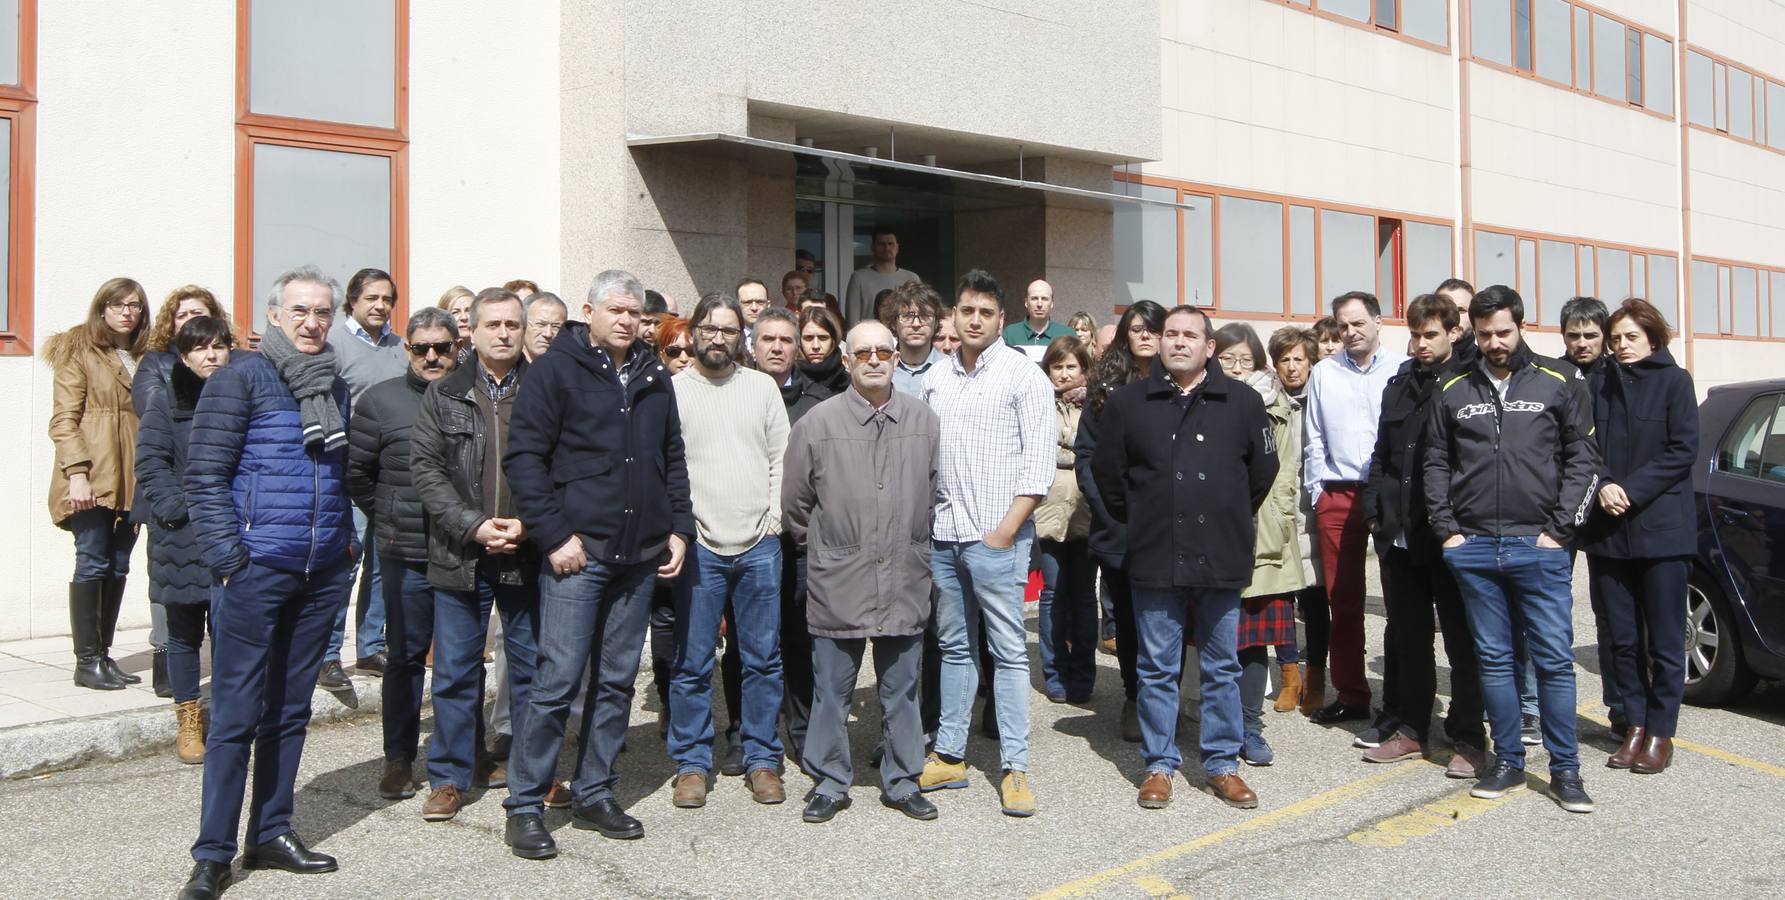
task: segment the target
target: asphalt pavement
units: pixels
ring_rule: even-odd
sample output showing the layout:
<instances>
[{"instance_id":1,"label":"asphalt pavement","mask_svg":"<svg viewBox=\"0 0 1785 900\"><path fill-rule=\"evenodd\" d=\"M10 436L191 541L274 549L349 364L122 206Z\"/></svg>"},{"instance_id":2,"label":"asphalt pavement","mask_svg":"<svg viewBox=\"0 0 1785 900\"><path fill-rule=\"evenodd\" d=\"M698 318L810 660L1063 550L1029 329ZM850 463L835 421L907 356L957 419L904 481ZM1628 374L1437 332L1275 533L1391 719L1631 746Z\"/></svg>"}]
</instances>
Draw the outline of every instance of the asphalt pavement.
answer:
<instances>
[{"instance_id":1,"label":"asphalt pavement","mask_svg":"<svg viewBox=\"0 0 1785 900\"><path fill-rule=\"evenodd\" d=\"M1241 772L1262 798L1257 811L1231 810L1198 789L1201 778L1179 776L1170 808L1147 812L1133 802L1141 765L1136 747L1115 735L1122 693L1113 658L1101 655L1095 696L1084 706L1055 705L1032 692L1032 771L1040 812L1029 820L1004 817L997 808L995 743L974 734L968 760L975 770L970 788L931 795L942 811L934 822L911 821L877 803L876 771L865 763L880 727L868 666L857 693L852 738L858 764L853 806L826 826L801 823L799 799L811 781L790 767L786 805L758 806L738 778L721 778L706 809L680 811L669 804L671 769L651 711L635 709L619 799L647 828L644 839L622 843L569 827L566 811L547 816L562 851L555 861L514 859L502 844L502 790L476 793L454 822L431 825L420 820L421 796L400 803L379 799L380 727L374 717L314 728L301 770L295 827L312 847L338 856L342 870L322 877L239 870L229 897L1068 897L1777 897L1785 893L1785 739L1785 686L1766 686L1729 710L1686 709L1674 766L1663 775L1643 776L1602 768L1614 745L1600 720L1590 614L1579 590L1576 617L1583 774L1600 810L1590 816L1564 813L1542 793L1545 755L1533 751L1531 789L1491 803L1467 798L1468 783L1443 778L1444 748L1429 761L1366 765L1351 746L1353 728L1318 728L1295 713L1265 712L1277 764ZM180 765L170 754L0 783L0 854L9 873L0 894L9 897L172 897L185 877L199 813L200 768ZM1368 619L1372 678L1380 675L1380 605ZM1195 760L1194 724L1179 733L1187 759Z\"/></svg>"}]
</instances>

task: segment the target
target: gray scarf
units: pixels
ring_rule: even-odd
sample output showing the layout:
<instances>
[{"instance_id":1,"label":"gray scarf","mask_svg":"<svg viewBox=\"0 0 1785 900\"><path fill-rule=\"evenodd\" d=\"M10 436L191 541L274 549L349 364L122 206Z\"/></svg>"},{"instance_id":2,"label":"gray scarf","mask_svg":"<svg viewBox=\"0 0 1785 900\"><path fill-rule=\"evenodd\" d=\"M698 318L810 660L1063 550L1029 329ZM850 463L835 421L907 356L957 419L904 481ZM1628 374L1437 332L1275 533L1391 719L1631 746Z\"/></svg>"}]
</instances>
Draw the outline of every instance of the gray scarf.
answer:
<instances>
[{"instance_id":1,"label":"gray scarf","mask_svg":"<svg viewBox=\"0 0 1785 900\"><path fill-rule=\"evenodd\" d=\"M266 329L258 349L276 368L282 380L298 400L305 446L316 446L319 442L324 452L342 448L348 442L344 423L332 394L337 372L334 350L326 344L320 353L310 354L298 351L280 327Z\"/></svg>"}]
</instances>

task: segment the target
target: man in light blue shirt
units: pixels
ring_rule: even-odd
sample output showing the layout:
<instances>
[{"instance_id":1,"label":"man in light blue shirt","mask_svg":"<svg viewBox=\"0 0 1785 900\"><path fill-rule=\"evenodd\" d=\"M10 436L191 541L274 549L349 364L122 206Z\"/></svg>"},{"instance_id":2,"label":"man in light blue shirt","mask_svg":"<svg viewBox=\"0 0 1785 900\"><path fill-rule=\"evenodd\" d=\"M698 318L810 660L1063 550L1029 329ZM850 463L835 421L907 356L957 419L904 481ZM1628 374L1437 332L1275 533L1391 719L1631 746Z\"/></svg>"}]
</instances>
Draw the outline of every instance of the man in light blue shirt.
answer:
<instances>
[{"instance_id":1,"label":"man in light blue shirt","mask_svg":"<svg viewBox=\"0 0 1785 900\"><path fill-rule=\"evenodd\" d=\"M925 375L939 363L945 363L950 357L934 348L933 341L938 325L941 298L934 288L920 281L911 281L895 289L887 305L888 320L882 322L895 336L898 346L898 356L892 377L895 390L915 396L922 396Z\"/></svg>"},{"instance_id":2,"label":"man in light blue shirt","mask_svg":"<svg viewBox=\"0 0 1785 900\"><path fill-rule=\"evenodd\" d=\"M1380 304L1372 294L1351 291L1333 300L1332 313L1340 328L1344 350L1314 365L1305 393L1303 483L1314 504L1321 565L1331 606L1330 673L1338 698L1309 716L1318 725L1370 718L1371 693L1364 667L1363 609L1365 593L1364 564L1368 539L1361 497L1377 435L1384 388L1407 356L1380 346ZM1309 658L1310 669L1318 669L1323 661ZM1385 669L1385 681L1393 677L1393 667ZM1395 724L1377 722L1391 732ZM1358 739L1374 747L1366 734Z\"/></svg>"}]
</instances>

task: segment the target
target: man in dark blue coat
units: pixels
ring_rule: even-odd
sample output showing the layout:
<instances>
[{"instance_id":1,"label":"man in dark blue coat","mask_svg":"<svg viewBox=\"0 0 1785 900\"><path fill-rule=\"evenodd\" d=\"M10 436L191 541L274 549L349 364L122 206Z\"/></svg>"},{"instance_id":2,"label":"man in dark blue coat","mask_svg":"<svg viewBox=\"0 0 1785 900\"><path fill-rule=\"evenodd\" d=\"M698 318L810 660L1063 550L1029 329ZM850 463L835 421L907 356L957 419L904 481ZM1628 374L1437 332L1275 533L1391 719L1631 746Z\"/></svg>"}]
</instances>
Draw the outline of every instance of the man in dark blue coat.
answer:
<instances>
[{"instance_id":1,"label":"man in dark blue coat","mask_svg":"<svg viewBox=\"0 0 1785 900\"><path fill-rule=\"evenodd\" d=\"M181 898L216 898L229 883L252 745L255 767L244 868L277 868L301 874L335 871L334 858L308 850L290 827L295 780L309 721L313 686L334 619L361 549L353 532L345 476L348 394L325 338L341 297L338 283L315 267L303 266L278 276L267 302L267 328L258 354L234 354L228 366L211 377L195 411L185 483L193 526L213 578L212 724L206 747L200 834L191 851L196 862Z\"/></svg>"}]
</instances>

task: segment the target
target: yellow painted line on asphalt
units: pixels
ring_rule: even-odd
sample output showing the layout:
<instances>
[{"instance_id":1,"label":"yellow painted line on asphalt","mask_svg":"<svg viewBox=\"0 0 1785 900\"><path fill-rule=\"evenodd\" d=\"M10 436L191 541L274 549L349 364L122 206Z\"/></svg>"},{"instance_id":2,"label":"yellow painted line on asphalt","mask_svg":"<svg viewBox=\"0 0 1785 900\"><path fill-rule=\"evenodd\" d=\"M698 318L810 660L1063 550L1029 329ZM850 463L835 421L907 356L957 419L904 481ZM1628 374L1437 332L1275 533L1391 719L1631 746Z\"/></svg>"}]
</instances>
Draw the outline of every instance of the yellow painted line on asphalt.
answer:
<instances>
[{"instance_id":1,"label":"yellow painted line on asphalt","mask_svg":"<svg viewBox=\"0 0 1785 900\"><path fill-rule=\"evenodd\" d=\"M1758 772L1776 777L1785 778L1785 767L1750 758L1714 747L1675 737L1673 741L1674 747L1707 756ZM1608 719L1583 707L1579 712L1581 717L1609 727L1610 723Z\"/></svg>"},{"instance_id":2,"label":"yellow painted line on asphalt","mask_svg":"<svg viewBox=\"0 0 1785 900\"><path fill-rule=\"evenodd\" d=\"M1243 822L1158 851L1150 855L1069 883L1036 895L1032 900L1060 900L1064 898L1085 896L1112 881L1144 875L1148 870L1161 864L1214 846L1239 836L1273 829L1320 811L1363 796L1388 783L1419 773L1430 773L1430 767L1424 764L1402 763L1377 774L1337 787L1249 819Z\"/></svg>"},{"instance_id":3,"label":"yellow painted line on asphalt","mask_svg":"<svg viewBox=\"0 0 1785 900\"><path fill-rule=\"evenodd\" d=\"M1494 800L1484 800L1470 796L1470 787L1464 787L1437 800L1384 820L1348 835L1348 840L1362 846L1378 848L1390 848L1402 846L1412 840L1430 835L1478 817L1528 794L1530 790L1522 791Z\"/></svg>"},{"instance_id":4,"label":"yellow painted line on asphalt","mask_svg":"<svg viewBox=\"0 0 1785 900\"><path fill-rule=\"evenodd\" d=\"M1137 877L1131 880L1135 886L1147 892L1148 896L1162 900L1194 900L1190 895L1179 891L1175 886L1161 876L1148 874Z\"/></svg>"}]
</instances>

